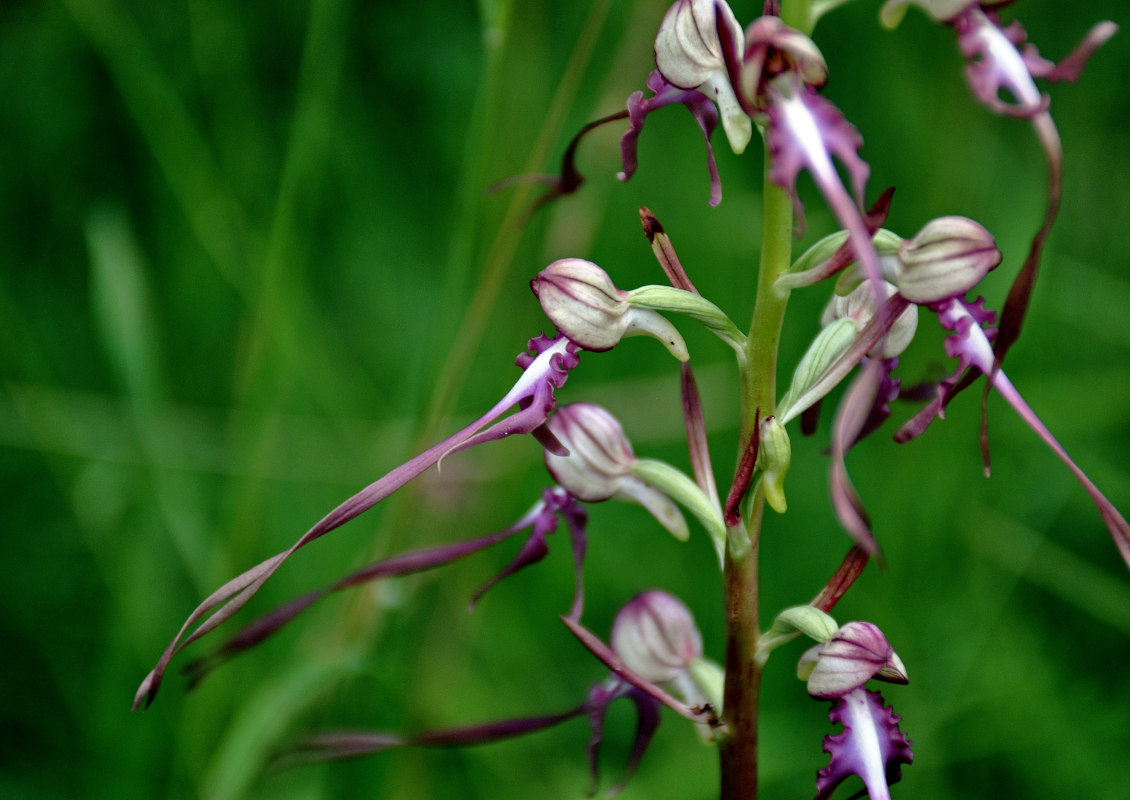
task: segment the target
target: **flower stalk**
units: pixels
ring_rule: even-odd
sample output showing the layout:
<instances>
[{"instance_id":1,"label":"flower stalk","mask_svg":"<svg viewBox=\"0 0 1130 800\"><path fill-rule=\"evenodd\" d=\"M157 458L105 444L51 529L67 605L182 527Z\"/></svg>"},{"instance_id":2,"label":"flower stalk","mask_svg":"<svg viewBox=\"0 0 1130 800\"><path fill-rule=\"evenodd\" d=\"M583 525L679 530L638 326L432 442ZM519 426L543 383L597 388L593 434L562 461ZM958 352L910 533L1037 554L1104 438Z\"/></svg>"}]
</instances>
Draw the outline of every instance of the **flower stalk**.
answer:
<instances>
[{"instance_id":1,"label":"flower stalk","mask_svg":"<svg viewBox=\"0 0 1130 800\"><path fill-rule=\"evenodd\" d=\"M766 496L759 485L751 496L748 516L739 522L750 545L743 554L735 554L733 546L728 550L724 572L724 594L726 629L725 679L723 721L732 734L720 744L721 792L722 800L746 800L757 797L758 704L762 667L756 656L760 628L758 552ZM789 193L771 180L771 155L766 146L762 222L762 241L757 289L751 325L746 344L746 366L742 372L741 443L748 441L755 433L758 420L774 412L779 341L788 299L788 291L776 287L777 278L790 268L794 227L793 202Z\"/></svg>"}]
</instances>

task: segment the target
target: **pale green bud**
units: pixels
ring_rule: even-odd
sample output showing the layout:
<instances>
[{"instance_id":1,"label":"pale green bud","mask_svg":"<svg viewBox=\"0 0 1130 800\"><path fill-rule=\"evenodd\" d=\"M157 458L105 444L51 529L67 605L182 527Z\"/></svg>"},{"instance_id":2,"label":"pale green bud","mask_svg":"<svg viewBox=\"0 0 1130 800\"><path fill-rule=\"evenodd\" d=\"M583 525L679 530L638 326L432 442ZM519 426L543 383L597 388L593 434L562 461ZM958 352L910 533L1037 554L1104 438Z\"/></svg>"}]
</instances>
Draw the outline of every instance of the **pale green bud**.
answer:
<instances>
[{"instance_id":1,"label":"pale green bud","mask_svg":"<svg viewBox=\"0 0 1130 800\"><path fill-rule=\"evenodd\" d=\"M822 644L830 639L839 628L835 620L827 613L811 605L803 605L786 609L779 613L770 628L759 637L755 658L763 665L768 658L770 653L778 647L802 635L806 635Z\"/></svg>"},{"instance_id":2,"label":"pale green bud","mask_svg":"<svg viewBox=\"0 0 1130 800\"><path fill-rule=\"evenodd\" d=\"M785 513L788 508L783 488L784 479L791 462L791 442L784 426L775 416L770 416L761 422L757 466L763 470L762 487L767 501L773 509L779 513Z\"/></svg>"},{"instance_id":3,"label":"pale green bud","mask_svg":"<svg viewBox=\"0 0 1130 800\"><path fill-rule=\"evenodd\" d=\"M842 266L836 267L833 257L847 241L848 235L846 231L838 231L824 237L814 244L791 265L789 270L776 280L775 288L787 290L813 285L836 274ZM883 266L885 276L889 277L885 261L886 256L896 253L902 239L888 229L879 229L871 238ZM842 273L848 275L853 285L860 280L860 274L854 266Z\"/></svg>"}]
</instances>

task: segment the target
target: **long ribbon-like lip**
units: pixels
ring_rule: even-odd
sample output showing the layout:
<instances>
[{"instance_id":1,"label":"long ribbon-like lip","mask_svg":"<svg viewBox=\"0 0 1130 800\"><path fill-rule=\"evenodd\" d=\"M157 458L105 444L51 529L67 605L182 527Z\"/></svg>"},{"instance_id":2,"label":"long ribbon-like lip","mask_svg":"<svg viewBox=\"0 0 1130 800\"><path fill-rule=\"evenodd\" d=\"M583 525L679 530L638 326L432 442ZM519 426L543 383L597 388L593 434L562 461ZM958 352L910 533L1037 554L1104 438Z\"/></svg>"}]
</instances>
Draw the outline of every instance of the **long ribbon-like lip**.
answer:
<instances>
[{"instance_id":1,"label":"long ribbon-like lip","mask_svg":"<svg viewBox=\"0 0 1130 800\"><path fill-rule=\"evenodd\" d=\"M524 368L523 374L507 394L488 412L465 428L407 461L346 500L319 521L290 547L230 580L216 590L191 613L164 651L153 669L142 682L135 695L133 709L149 705L155 696L171 659L187 645L218 627L240 610L274 573L294 552L365 512L452 453L515 433L529 433L542 426L554 405L554 390L564 383L569 370L577 364L576 346L563 337L553 340L538 336L529 344L537 353L519 355L518 364ZM504 413L516 404L520 410L502 419Z\"/></svg>"}]
</instances>

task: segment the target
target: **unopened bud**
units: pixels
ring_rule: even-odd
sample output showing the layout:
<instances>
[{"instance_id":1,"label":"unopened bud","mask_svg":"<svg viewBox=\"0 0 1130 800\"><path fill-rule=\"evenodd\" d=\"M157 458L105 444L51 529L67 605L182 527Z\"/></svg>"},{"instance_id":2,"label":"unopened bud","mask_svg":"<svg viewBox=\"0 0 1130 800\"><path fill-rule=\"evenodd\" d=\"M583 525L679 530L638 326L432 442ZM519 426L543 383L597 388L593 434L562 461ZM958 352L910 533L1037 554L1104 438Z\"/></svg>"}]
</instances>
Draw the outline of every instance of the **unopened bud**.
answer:
<instances>
[{"instance_id":1,"label":"unopened bud","mask_svg":"<svg viewBox=\"0 0 1130 800\"><path fill-rule=\"evenodd\" d=\"M798 665L798 676L807 680L809 693L815 697L828 698L840 697L862 686L872 678L898 683L908 683L905 667L879 628L872 623L855 621L844 624L825 644L816 646L805 653Z\"/></svg>"},{"instance_id":2,"label":"unopened bud","mask_svg":"<svg viewBox=\"0 0 1130 800\"><path fill-rule=\"evenodd\" d=\"M762 484L766 499L772 508L779 513L786 513L787 507L783 486L784 479L791 462L791 442L784 426L775 416L769 416L760 424L760 437L757 464L763 471Z\"/></svg>"},{"instance_id":3,"label":"unopened bud","mask_svg":"<svg viewBox=\"0 0 1130 800\"><path fill-rule=\"evenodd\" d=\"M874 286L870 281L862 281L847 296L835 294L822 313L821 324L826 326L839 319L852 319L857 332L861 331L878 311ZM892 324L886 335L869 355L886 359L895 358L907 348L912 340L917 328L917 308L910 304ZM886 293L883 300L889 298L896 290L894 286L884 281L883 285Z\"/></svg>"},{"instance_id":4,"label":"unopened bud","mask_svg":"<svg viewBox=\"0 0 1130 800\"><path fill-rule=\"evenodd\" d=\"M666 592L655 590L640 594L622 608L615 619L611 634L612 648L628 668L653 683L669 683L686 673L691 664L702 656L702 638L691 614L681 601Z\"/></svg>"},{"instance_id":5,"label":"unopened bud","mask_svg":"<svg viewBox=\"0 0 1130 800\"><path fill-rule=\"evenodd\" d=\"M987 273L1000 263L1002 256L991 234L977 222L961 216L948 216L930 220L914 238L905 240L899 245L898 291L913 303L928 304L963 295L979 283Z\"/></svg>"},{"instance_id":6,"label":"unopened bud","mask_svg":"<svg viewBox=\"0 0 1130 800\"><path fill-rule=\"evenodd\" d=\"M785 609L777 615L772 626L759 637L754 657L762 666L776 648L804 634L822 644L830 639L838 629L838 624L829 614L811 605L804 605ZM807 669L801 679L807 679L807 674L815 664L814 659L810 666L803 658L798 668L798 674Z\"/></svg>"},{"instance_id":7,"label":"unopened bud","mask_svg":"<svg viewBox=\"0 0 1130 800\"><path fill-rule=\"evenodd\" d=\"M628 293L617 288L606 272L594 263L579 258L567 258L553 262L531 281L531 287L546 314L561 333L578 345L588 350L601 351L612 349L625 335L649 335L661 341L678 360L687 361L689 357L683 338L671 323L653 310L635 307L629 302Z\"/></svg>"}]
</instances>

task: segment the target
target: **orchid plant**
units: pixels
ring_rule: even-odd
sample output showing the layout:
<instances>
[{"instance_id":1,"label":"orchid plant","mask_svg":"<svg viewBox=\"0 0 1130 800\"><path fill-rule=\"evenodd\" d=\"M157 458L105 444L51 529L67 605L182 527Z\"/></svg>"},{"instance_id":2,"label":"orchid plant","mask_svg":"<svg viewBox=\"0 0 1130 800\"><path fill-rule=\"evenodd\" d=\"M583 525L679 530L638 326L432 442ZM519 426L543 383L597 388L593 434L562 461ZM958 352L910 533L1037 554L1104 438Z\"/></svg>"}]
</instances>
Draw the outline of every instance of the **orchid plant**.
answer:
<instances>
[{"instance_id":1,"label":"orchid plant","mask_svg":"<svg viewBox=\"0 0 1130 800\"><path fill-rule=\"evenodd\" d=\"M288 763L356 756L408 746L463 746L526 734L582 716L591 723L588 756L595 792L604 719L611 702L629 699L639 722L620 788L638 766L666 707L687 721L718 751L722 799L756 798L758 789L758 698L762 676L776 650L803 636L815 643L797 657L797 673L812 697L830 702L829 720L842 728L822 741L830 760L816 776L816 798L830 797L845 780L857 775L871 800L885 799L914 755L898 716L871 682L907 683L909 672L875 621L838 621L830 615L871 559L882 559L881 541L847 472L847 455L856 442L883 426L900 396L899 357L917 344L918 327L932 318L948 333L944 355L957 361L953 374L928 386L925 406L892 434L901 443L923 434L960 392L984 376L984 393L995 390L1084 486L1126 564L1130 565L1130 525L1052 435L1007 376L1002 363L1018 337L1060 202L1063 154L1048 98L1035 81L1073 80L1117 26L1101 21L1058 65L1040 56L1017 21L1003 22L1001 0L888 0L881 9L882 24L895 28L911 4L953 30L973 96L989 111L1030 121L1047 161L1047 208L998 318L977 287L1004 259L990 231L963 215L924 220L908 238L884 227L893 198L889 190L869 199L869 166L860 153L864 137L821 92L831 70L810 35L827 14L848 0L770 0L745 27L724 0L677 0L656 23L653 69L621 111L590 124L574 141L544 202L580 189L573 157L579 137L599 126L628 121L620 142L623 182L640 170L637 148L648 115L673 104L687 108L705 136L712 206L722 202L721 177L710 142L719 123L734 154L761 151L765 174L759 271L748 283L752 312L743 326L698 292L664 228L650 211L641 208L642 226L669 284L620 289L608 270L584 258L554 260L532 278L531 289L556 332L535 336L515 362L522 373L496 404L472 424L422 452L342 502L289 547L222 585L192 612L137 690L134 708L151 704L173 659L182 649L229 621L291 556L457 454L517 434L530 434L543 450L550 484L521 518L497 532L378 561L255 619L185 669L193 682L272 635L331 592L440 567L522 534L526 537L510 565L469 598L472 606L497 582L547 556L550 537L564 521L575 567L575 592L560 621L609 672L572 709L422 732L344 732L320 734L299 743L283 760ZM666 591L649 590L625 602L606 641L585 626L583 565L589 549L586 528L591 506L613 499L637 503L679 541L693 535L685 511L707 535L717 559L726 647L711 660L687 606ZM822 402L843 383L828 448L829 501L850 541L847 555L813 598L801 596L762 625L759 554L766 508L785 516L794 427L810 433ZM557 407L556 393L582 364L637 334L657 339L679 365L690 471L636 454L619 420L601 406L580 401ZM701 324L734 351L740 422L732 475L720 488L706 441L706 424L687 344L672 317L684 325ZM779 365L778 343L792 292L818 292L828 299L817 333L791 372ZM796 183L806 171L839 225L797 258L792 243L806 222ZM987 426L982 425L982 450L989 471Z\"/></svg>"}]
</instances>

